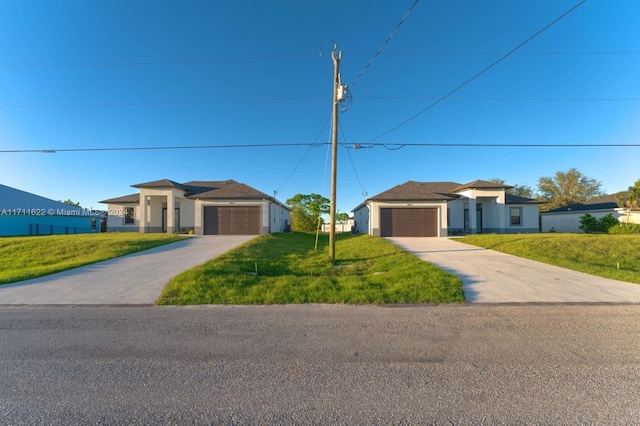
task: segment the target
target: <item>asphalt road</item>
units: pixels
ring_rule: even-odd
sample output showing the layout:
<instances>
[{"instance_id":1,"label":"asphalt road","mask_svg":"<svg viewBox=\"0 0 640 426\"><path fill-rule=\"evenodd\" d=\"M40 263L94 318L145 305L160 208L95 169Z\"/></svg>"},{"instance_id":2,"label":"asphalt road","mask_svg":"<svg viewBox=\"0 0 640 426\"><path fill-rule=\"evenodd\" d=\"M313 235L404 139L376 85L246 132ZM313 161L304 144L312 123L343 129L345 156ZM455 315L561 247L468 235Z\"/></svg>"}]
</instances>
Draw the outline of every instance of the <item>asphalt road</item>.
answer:
<instances>
[{"instance_id":1,"label":"asphalt road","mask_svg":"<svg viewBox=\"0 0 640 426\"><path fill-rule=\"evenodd\" d=\"M284 424L640 424L640 305L587 304L503 305L468 304L451 306L351 306L335 305L155 307L0 307L0 424Z\"/></svg>"}]
</instances>

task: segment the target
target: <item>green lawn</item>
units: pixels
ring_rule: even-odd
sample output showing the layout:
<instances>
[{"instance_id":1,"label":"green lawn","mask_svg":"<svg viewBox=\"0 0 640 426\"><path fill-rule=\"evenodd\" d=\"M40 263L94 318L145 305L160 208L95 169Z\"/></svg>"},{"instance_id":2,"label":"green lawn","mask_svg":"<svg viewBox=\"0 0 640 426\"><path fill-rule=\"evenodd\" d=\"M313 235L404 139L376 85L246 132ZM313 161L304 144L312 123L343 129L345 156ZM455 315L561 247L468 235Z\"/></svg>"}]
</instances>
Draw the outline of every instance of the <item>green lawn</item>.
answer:
<instances>
[{"instance_id":1,"label":"green lawn","mask_svg":"<svg viewBox=\"0 0 640 426\"><path fill-rule=\"evenodd\" d=\"M0 284L4 284L34 278L151 248L176 241L185 238L176 235L125 233L102 233L100 234L59 235L30 237L0 237Z\"/></svg>"},{"instance_id":2,"label":"green lawn","mask_svg":"<svg viewBox=\"0 0 640 426\"><path fill-rule=\"evenodd\" d=\"M640 283L640 235L572 234L551 233L547 234L499 235L479 235L467 236L458 240L462 242L558 266L607 278L635 283Z\"/></svg>"},{"instance_id":3,"label":"green lawn","mask_svg":"<svg viewBox=\"0 0 640 426\"><path fill-rule=\"evenodd\" d=\"M302 233L285 234L279 233L259 237L234 250L174 277L165 288L157 304L279 304L302 303L439 303L465 302L460 279L403 251L385 240L365 235L338 234L336 240L336 265L330 263L328 253L328 235L321 235L318 251L314 251L315 235Z\"/></svg>"}]
</instances>

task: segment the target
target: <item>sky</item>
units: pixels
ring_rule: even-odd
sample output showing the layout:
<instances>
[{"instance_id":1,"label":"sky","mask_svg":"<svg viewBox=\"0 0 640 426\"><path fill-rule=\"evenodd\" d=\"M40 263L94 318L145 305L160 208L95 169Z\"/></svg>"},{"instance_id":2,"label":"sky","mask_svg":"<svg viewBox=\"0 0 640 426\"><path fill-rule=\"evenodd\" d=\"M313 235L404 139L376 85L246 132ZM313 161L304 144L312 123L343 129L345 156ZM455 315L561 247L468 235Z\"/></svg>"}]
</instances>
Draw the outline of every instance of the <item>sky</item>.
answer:
<instances>
[{"instance_id":1,"label":"sky","mask_svg":"<svg viewBox=\"0 0 640 426\"><path fill-rule=\"evenodd\" d=\"M0 40L0 183L56 200L71 199L84 207L107 208L98 201L137 192L131 185L162 179L184 182L195 180L237 180L284 201L298 193L318 193L330 199L331 166L330 155L334 44L341 51L340 80L349 87L350 102L340 103L338 138L337 211L349 212L367 198L410 180L466 182L499 178L512 185L537 187L538 179L574 168L600 183L605 194L624 190L640 178L640 24L639 0L587 0L548 28L539 32L581 1L577 0L472 0L318 1L285 0L232 2L183 0L175 1L0 0ZM64 149L102 149L68 152Z\"/></svg>"}]
</instances>

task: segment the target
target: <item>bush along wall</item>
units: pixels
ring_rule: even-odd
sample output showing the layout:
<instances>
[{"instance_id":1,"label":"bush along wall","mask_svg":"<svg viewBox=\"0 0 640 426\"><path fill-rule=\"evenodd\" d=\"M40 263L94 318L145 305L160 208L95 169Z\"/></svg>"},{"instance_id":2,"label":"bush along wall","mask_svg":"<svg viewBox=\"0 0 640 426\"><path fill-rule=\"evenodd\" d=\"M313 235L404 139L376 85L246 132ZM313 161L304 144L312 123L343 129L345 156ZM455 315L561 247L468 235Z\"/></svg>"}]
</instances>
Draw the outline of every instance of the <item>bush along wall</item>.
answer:
<instances>
[{"instance_id":1,"label":"bush along wall","mask_svg":"<svg viewBox=\"0 0 640 426\"><path fill-rule=\"evenodd\" d=\"M610 229L614 227L619 226L620 222L611 214L609 214L599 219L587 213L580 217L580 224L579 228L583 230L586 233L608 233Z\"/></svg>"},{"instance_id":2,"label":"bush along wall","mask_svg":"<svg viewBox=\"0 0 640 426\"><path fill-rule=\"evenodd\" d=\"M608 233L611 234L640 234L640 224L630 223L620 223L615 226L609 228Z\"/></svg>"}]
</instances>

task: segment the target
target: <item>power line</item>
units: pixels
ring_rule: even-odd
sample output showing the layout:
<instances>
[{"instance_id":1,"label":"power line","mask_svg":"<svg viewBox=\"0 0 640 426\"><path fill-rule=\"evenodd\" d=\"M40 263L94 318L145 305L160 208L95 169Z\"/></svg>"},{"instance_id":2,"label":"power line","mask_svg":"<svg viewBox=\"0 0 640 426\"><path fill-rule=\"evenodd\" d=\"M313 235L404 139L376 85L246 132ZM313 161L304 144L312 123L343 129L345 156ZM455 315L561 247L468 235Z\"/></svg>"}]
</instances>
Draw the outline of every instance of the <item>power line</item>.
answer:
<instances>
[{"instance_id":1,"label":"power line","mask_svg":"<svg viewBox=\"0 0 640 426\"><path fill-rule=\"evenodd\" d=\"M452 56L475 55L502 55L504 52L494 51L386 51L385 55L410 56L416 56L420 55L429 56ZM614 51L540 51L516 52L513 54L519 56L524 55L617 55L640 54L640 50L634 50L618 51L612 50ZM364 54L367 52L357 52L349 51L348 54Z\"/></svg>"},{"instance_id":2,"label":"power line","mask_svg":"<svg viewBox=\"0 0 640 426\"><path fill-rule=\"evenodd\" d=\"M374 141L394 131L413 120L440 103L473 81L498 64L546 30L562 19L587 1L586 0L582 0L574 6L521 43L513 49L463 83L419 112L392 128L377 136L369 141Z\"/></svg>"},{"instance_id":3,"label":"power line","mask_svg":"<svg viewBox=\"0 0 640 426\"><path fill-rule=\"evenodd\" d=\"M63 68L89 68L112 67L124 67L154 65L185 64L215 62L233 62L240 61L263 60L292 58L317 56L317 53L301 53L299 54L269 55L259 56L232 57L206 58L179 60L145 61L102 63L66 64L52 64L18 65L0 65L0 69L40 69Z\"/></svg>"},{"instance_id":4,"label":"power line","mask_svg":"<svg viewBox=\"0 0 640 426\"><path fill-rule=\"evenodd\" d=\"M478 97L454 98L448 97L447 101L479 101L477 102L494 101L543 102L560 101L574 102L583 101L593 102L598 101L640 101L640 97L605 98L553 98L549 97L543 98L515 98L493 97ZM353 97L358 99L391 100L413 100L417 101L424 100L436 100L441 98L433 97L413 97L391 96L355 96Z\"/></svg>"},{"instance_id":5,"label":"power line","mask_svg":"<svg viewBox=\"0 0 640 426\"><path fill-rule=\"evenodd\" d=\"M350 85L350 87L353 87L365 73L380 54L382 51L394 36L399 29L415 7L420 0L415 0L403 17L380 47L373 56L363 69Z\"/></svg>"},{"instance_id":6,"label":"power line","mask_svg":"<svg viewBox=\"0 0 640 426\"><path fill-rule=\"evenodd\" d=\"M365 194L367 193L360 179L356 169L355 164L350 153L349 149L346 150L346 151L356 178L362 190L362 193ZM344 126L340 124L340 128L343 138L343 144L340 144L344 147L348 147L347 142L347 140L344 131ZM339 120L339 123L341 123L341 120Z\"/></svg>"},{"instance_id":7,"label":"power line","mask_svg":"<svg viewBox=\"0 0 640 426\"><path fill-rule=\"evenodd\" d=\"M267 144L249 144L227 145L204 145L182 146L160 146L138 147L115 147L93 148L71 148L49 149L30 149L8 150L0 150L0 153L47 153L70 152L93 152L116 151L138 151L161 150L181 150L204 149L225 149L248 148L290 147L297 146L303 146L318 147L326 145L326 143L269 143Z\"/></svg>"},{"instance_id":8,"label":"power line","mask_svg":"<svg viewBox=\"0 0 640 426\"><path fill-rule=\"evenodd\" d=\"M177 150L216 149L274 148L308 146L313 148L331 145L331 142L302 142L300 143L277 143L255 144L221 145L166 146L132 147L77 148L41 149L0 150L0 154L31 153L44 153L49 154L69 152L95 152L120 151ZM640 143L631 144L617 143L542 143L538 144L504 143L455 143L435 142L413 143L379 143L363 142L361 143L343 144L343 147L356 150L382 147L389 150L397 150L407 147L452 147L489 148L493 147L508 148L546 148L581 147L640 147Z\"/></svg>"}]
</instances>

